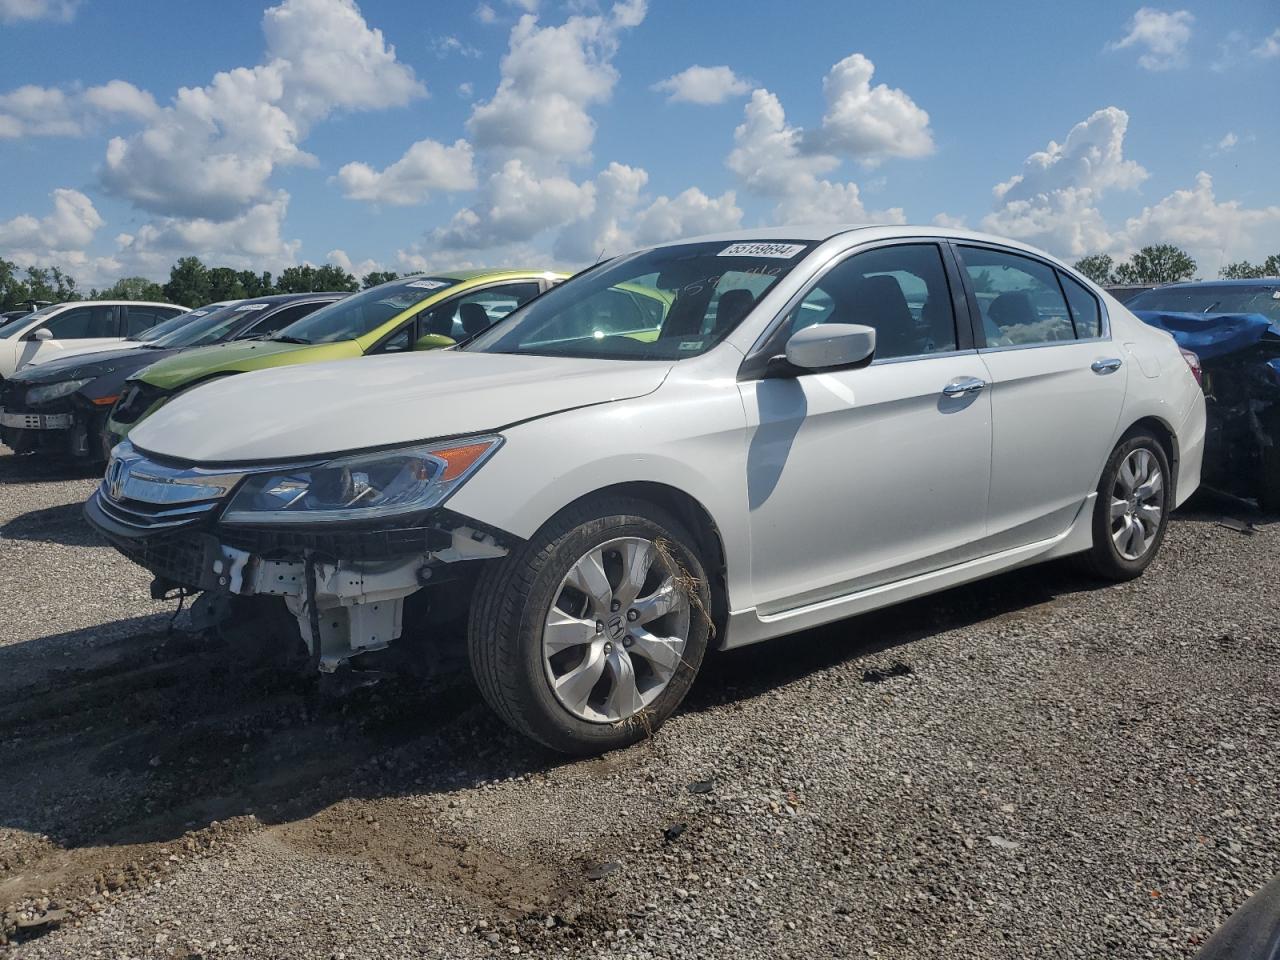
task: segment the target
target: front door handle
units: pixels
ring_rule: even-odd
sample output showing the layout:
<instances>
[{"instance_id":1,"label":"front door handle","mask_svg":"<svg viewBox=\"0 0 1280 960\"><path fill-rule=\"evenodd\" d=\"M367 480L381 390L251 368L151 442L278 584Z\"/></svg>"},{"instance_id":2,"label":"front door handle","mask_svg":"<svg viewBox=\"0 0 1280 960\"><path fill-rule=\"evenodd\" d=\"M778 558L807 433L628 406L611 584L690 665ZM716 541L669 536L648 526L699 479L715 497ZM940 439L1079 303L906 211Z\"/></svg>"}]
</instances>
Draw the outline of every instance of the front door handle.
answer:
<instances>
[{"instance_id":1,"label":"front door handle","mask_svg":"<svg viewBox=\"0 0 1280 960\"><path fill-rule=\"evenodd\" d=\"M1100 375L1111 374L1120 368L1122 364L1122 360L1118 358L1108 358L1094 361L1091 365L1092 371Z\"/></svg>"},{"instance_id":2,"label":"front door handle","mask_svg":"<svg viewBox=\"0 0 1280 960\"><path fill-rule=\"evenodd\" d=\"M953 381L945 386L942 391L945 396L953 398L966 396L980 392L987 385L986 381L973 377L965 377Z\"/></svg>"}]
</instances>

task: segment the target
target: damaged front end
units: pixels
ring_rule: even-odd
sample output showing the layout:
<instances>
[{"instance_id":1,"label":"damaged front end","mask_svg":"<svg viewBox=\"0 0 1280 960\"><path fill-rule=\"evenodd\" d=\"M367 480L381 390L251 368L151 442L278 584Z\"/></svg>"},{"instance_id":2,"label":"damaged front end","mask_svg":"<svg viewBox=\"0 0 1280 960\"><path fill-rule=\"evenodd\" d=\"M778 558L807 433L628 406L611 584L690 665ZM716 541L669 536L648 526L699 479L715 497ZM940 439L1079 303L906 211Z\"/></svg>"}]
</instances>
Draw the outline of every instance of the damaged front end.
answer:
<instances>
[{"instance_id":1,"label":"damaged front end","mask_svg":"<svg viewBox=\"0 0 1280 960\"><path fill-rule=\"evenodd\" d=\"M1198 355L1202 369L1207 418L1203 476L1204 484L1240 497L1258 500L1263 509L1280 512L1280 327L1261 314L1205 314L1134 311L1142 321L1170 333L1181 347Z\"/></svg>"},{"instance_id":2,"label":"damaged front end","mask_svg":"<svg viewBox=\"0 0 1280 960\"><path fill-rule=\"evenodd\" d=\"M87 519L123 554L154 574L153 596L204 591L214 608L235 597L280 597L296 620L315 666L330 673L355 655L386 648L405 630L405 600L426 588L465 589L470 562L504 556L515 538L445 509L441 504L502 443L499 437L482 437L459 443L430 445L306 463L209 469L150 458L123 442L113 455L101 486L84 506Z\"/></svg>"}]
</instances>

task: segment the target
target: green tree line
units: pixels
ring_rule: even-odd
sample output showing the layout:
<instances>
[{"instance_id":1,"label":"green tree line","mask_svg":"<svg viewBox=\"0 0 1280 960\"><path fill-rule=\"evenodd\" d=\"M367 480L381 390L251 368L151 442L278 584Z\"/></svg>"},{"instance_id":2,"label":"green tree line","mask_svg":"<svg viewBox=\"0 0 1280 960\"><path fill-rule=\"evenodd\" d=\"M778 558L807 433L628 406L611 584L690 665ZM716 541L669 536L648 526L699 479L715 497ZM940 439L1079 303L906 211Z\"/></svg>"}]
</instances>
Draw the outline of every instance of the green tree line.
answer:
<instances>
[{"instance_id":1,"label":"green tree line","mask_svg":"<svg viewBox=\"0 0 1280 960\"><path fill-rule=\"evenodd\" d=\"M1117 263L1107 254L1096 254L1083 257L1074 264L1075 268L1098 284L1156 284L1177 282L1193 278L1197 268L1196 261L1185 251L1172 244L1160 244L1145 247L1135 253L1126 261ZM1280 277L1280 254L1274 254L1257 264L1244 260L1227 264L1218 272L1221 279L1250 279L1268 277Z\"/></svg>"},{"instance_id":2,"label":"green tree line","mask_svg":"<svg viewBox=\"0 0 1280 960\"><path fill-rule=\"evenodd\" d=\"M370 272L360 279L338 266L329 264L318 267L307 265L288 267L275 277L269 272L258 272L206 265L198 257L181 257L171 268L168 282L160 283L139 276L122 278L106 289L92 289L86 294L78 288L74 278L56 267L20 267L0 257L0 310L20 309L33 301L61 302L82 299L112 299L168 302L190 307L223 300L244 299L276 294L334 291L352 292L396 279L398 274L386 271Z\"/></svg>"}]
</instances>

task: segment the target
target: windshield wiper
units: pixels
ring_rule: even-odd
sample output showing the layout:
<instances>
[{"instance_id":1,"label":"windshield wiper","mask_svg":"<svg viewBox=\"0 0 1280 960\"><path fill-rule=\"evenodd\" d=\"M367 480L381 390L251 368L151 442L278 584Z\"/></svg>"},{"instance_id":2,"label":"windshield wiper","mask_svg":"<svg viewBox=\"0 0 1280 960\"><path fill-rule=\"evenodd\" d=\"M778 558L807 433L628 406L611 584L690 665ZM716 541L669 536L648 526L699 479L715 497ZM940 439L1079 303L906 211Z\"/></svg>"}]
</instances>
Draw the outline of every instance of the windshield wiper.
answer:
<instances>
[{"instance_id":1,"label":"windshield wiper","mask_svg":"<svg viewBox=\"0 0 1280 960\"><path fill-rule=\"evenodd\" d=\"M301 338L282 335L266 338L271 341L294 344L309 345L311 341Z\"/></svg>"}]
</instances>

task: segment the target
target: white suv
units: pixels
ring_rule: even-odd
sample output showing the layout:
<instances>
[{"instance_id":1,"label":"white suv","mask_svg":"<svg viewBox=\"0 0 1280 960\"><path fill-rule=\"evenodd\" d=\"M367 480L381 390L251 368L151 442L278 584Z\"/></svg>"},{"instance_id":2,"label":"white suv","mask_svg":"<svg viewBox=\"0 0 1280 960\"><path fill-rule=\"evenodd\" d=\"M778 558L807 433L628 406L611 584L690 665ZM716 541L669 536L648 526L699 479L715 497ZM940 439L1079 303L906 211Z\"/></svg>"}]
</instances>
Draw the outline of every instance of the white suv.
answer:
<instances>
[{"instance_id":1,"label":"white suv","mask_svg":"<svg viewBox=\"0 0 1280 960\"><path fill-rule=\"evenodd\" d=\"M685 697L709 643L730 647L766 640L1042 560L1075 554L1102 578L1138 577L1158 552L1169 512L1197 489L1204 441L1204 395L1177 345L1068 267L1025 245L950 229L898 227L754 230L649 248L597 266L537 298L459 349L260 371L198 388L166 405L119 445L86 515L116 546L158 575L157 590L178 587L282 597L322 670L392 642L406 629L405 597L425 590L426 621L460 601L468 609L471 662L484 697L512 727L560 751L595 752L628 743L655 729Z\"/></svg>"},{"instance_id":2,"label":"white suv","mask_svg":"<svg viewBox=\"0 0 1280 960\"><path fill-rule=\"evenodd\" d=\"M0 324L0 378L8 377L29 363L46 360L62 350L71 348L110 349L127 336L139 333L157 324L187 311L186 307L161 303L103 300L58 303Z\"/></svg>"}]
</instances>

